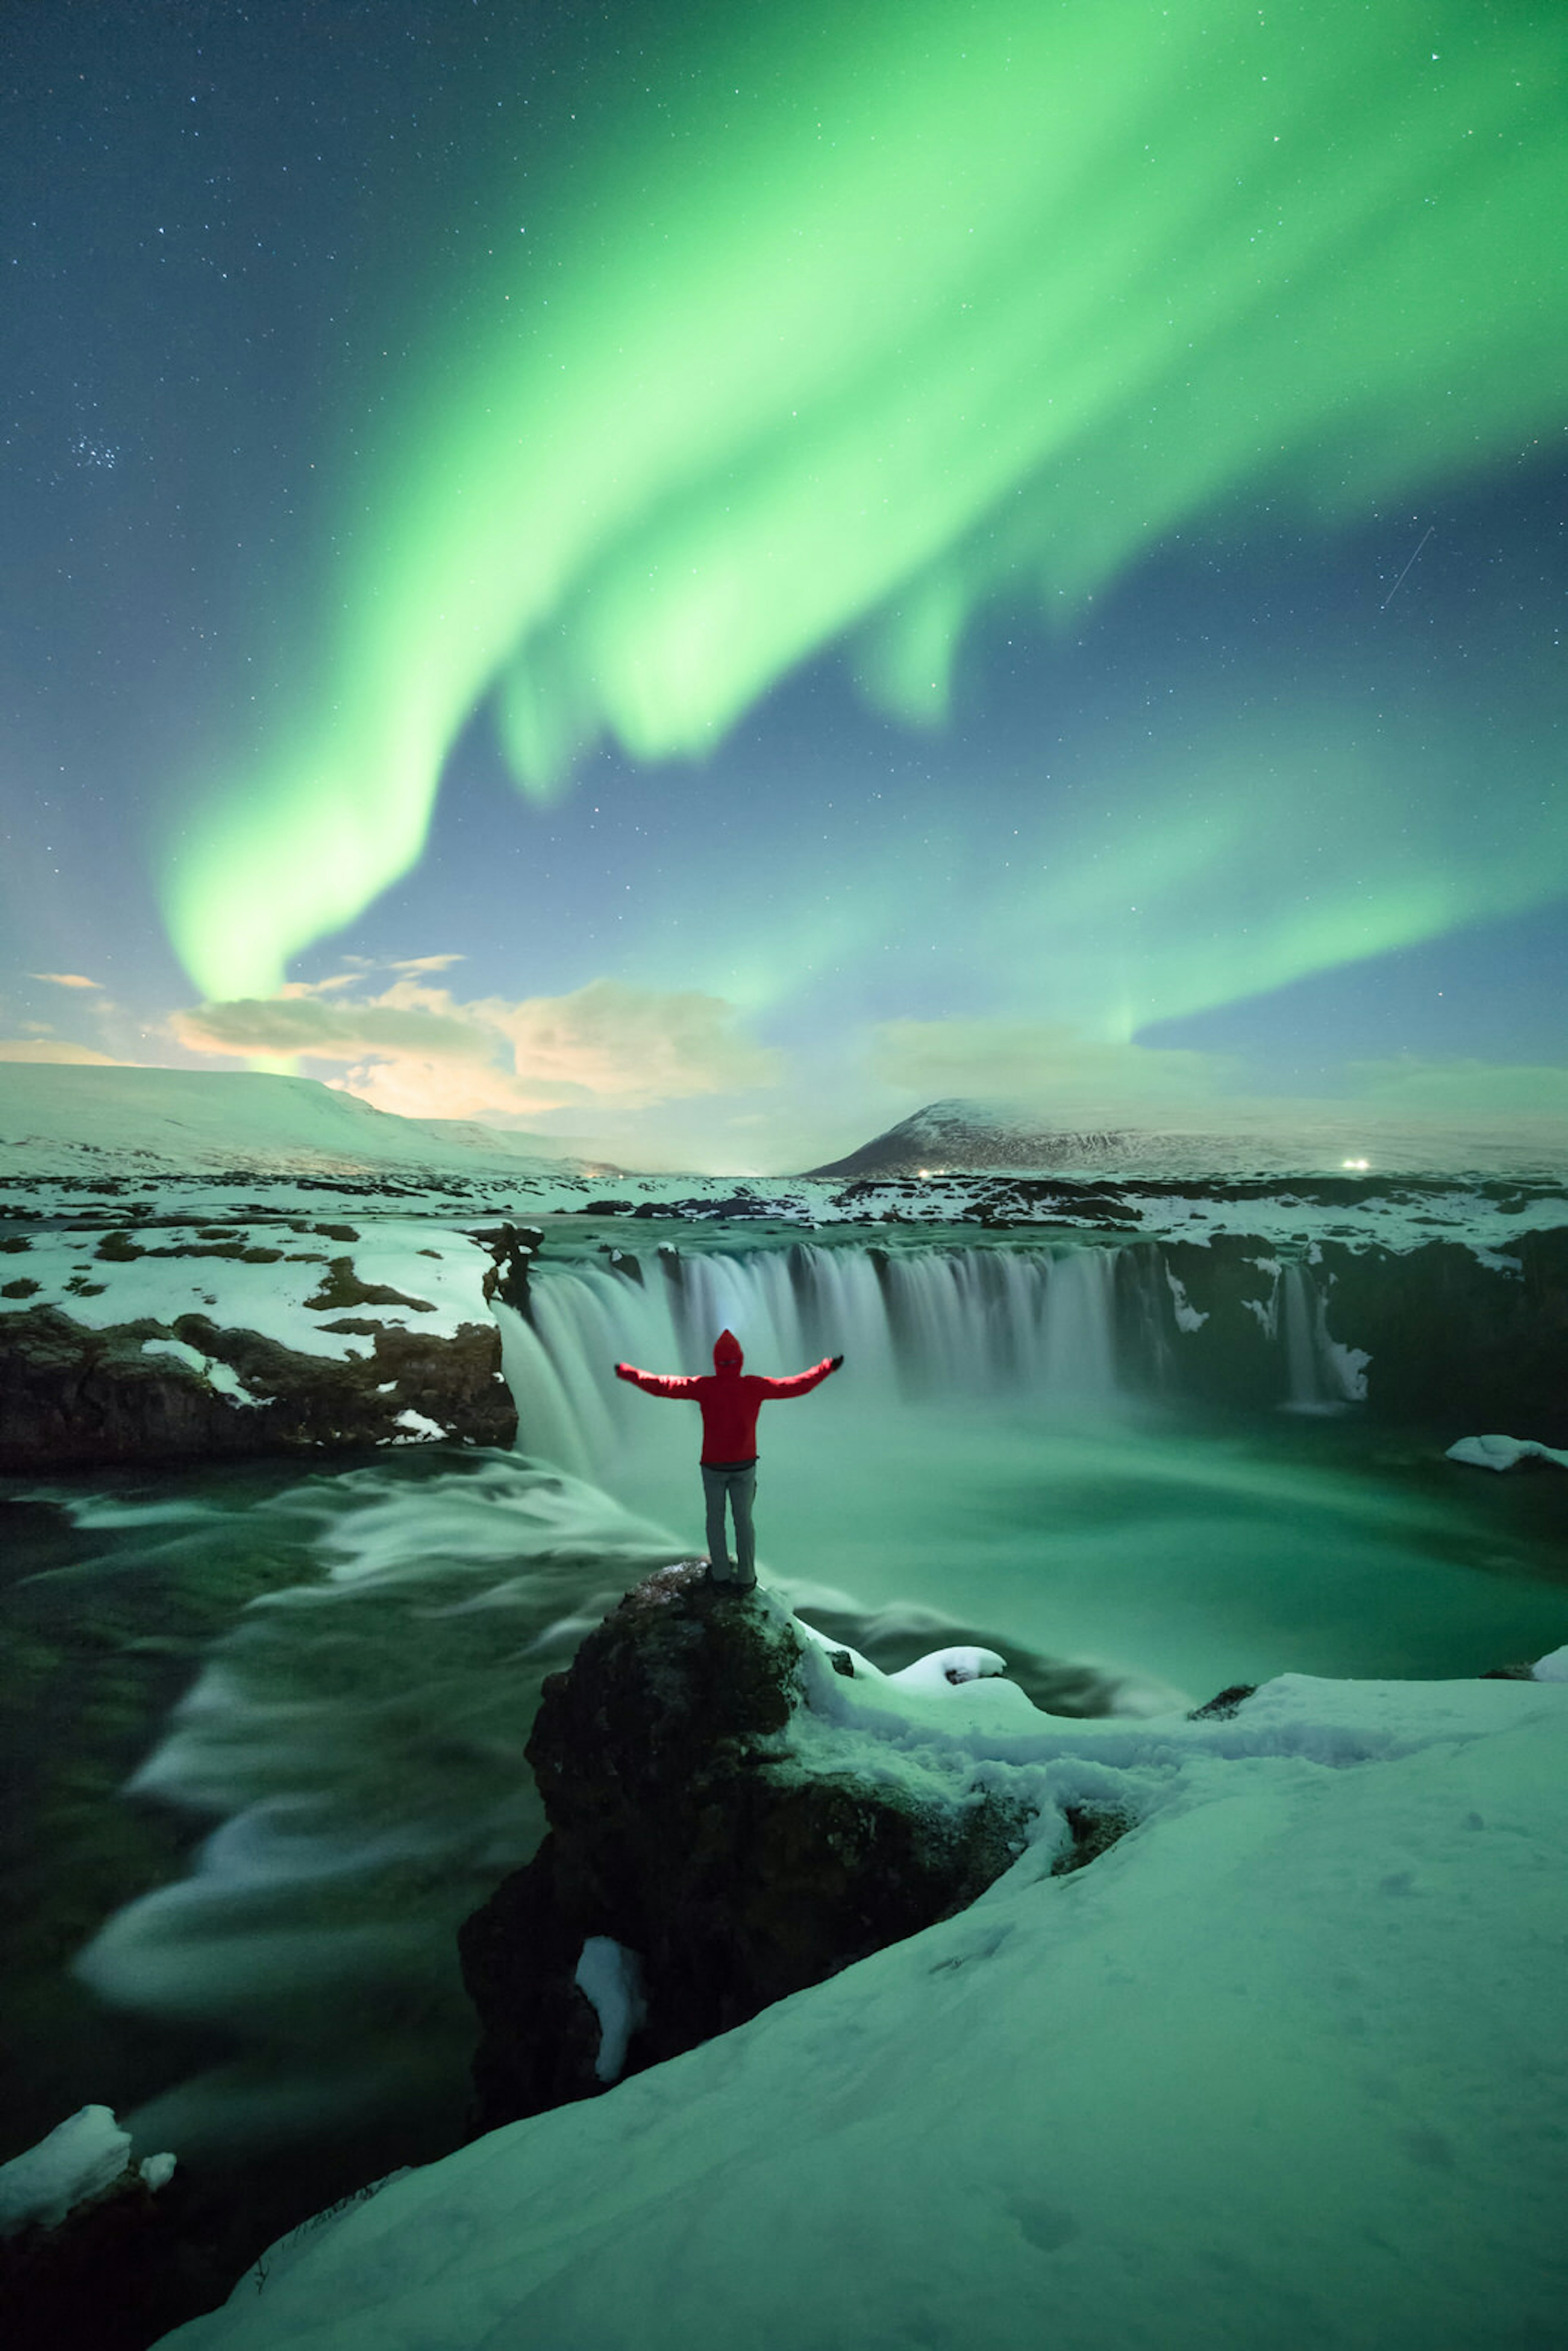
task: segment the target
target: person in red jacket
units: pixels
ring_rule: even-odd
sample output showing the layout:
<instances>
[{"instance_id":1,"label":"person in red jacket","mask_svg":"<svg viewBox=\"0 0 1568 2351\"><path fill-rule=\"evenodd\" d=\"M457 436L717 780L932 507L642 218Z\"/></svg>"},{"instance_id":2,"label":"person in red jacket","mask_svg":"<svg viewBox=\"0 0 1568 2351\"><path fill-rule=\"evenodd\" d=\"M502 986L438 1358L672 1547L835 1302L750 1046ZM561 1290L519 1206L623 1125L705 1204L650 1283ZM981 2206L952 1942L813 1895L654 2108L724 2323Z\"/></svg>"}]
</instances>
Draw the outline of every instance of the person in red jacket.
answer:
<instances>
[{"instance_id":1,"label":"person in red jacket","mask_svg":"<svg viewBox=\"0 0 1568 2351\"><path fill-rule=\"evenodd\" d=\"M715 1343L713 1375L656 1375L618 1361L615 1374L653 1396L696 1401L704 1420L701 1464L706 1500L710 1571L714 1580L749 1588L756 1583L752 1511L757 1473L757 1418L762 1402L806 1395L843 1364L842 1354L825 1359L801 1374L783 1378L743 1374L743 1352L733 1333L726 1329ZM733 1572L727 1556L727 1500L734 1520L737 1558Z\"/></svg>"}]
</instances>

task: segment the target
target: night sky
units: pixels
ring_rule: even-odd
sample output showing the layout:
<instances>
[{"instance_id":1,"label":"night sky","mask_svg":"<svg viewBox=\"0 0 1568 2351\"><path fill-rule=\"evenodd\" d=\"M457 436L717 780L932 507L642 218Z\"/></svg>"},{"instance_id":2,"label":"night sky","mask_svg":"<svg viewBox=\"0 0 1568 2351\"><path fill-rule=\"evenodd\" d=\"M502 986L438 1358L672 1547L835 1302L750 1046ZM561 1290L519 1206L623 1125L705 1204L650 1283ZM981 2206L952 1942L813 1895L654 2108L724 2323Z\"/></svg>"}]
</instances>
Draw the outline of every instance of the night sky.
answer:
<instances>
[{"instance_id":1,"label":"night sky","mask_svg":"<svg viewBox=\"0 0 1568 2351\"><path fill-rule=\"evenodd\" d=\"M2 225L0 1057L299 1070L393 1110L587 1137L628 1157L745 1169L810 1165L938 1095L1013 1100L1063 1123L1221 1133L1327 1123L1352 1148L1420 1127L1460 1140L1568 1134L1568 809L1561 720L1568 568L1568 21L1534 0L1015 0L502 6L489 0L40 1L0 26Z\"/></svg>"}]
</instances>

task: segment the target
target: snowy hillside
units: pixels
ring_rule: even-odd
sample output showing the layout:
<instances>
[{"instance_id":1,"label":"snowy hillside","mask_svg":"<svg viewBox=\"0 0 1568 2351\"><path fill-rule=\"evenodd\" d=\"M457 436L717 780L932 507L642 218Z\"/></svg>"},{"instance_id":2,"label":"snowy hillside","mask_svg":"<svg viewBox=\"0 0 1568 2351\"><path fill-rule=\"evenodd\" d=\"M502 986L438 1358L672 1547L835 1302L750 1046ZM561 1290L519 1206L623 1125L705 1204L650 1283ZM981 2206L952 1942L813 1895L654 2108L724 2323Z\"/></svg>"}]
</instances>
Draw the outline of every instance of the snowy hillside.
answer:
<instances>
[{"instance_id":1,"label":"snowy hillside","mask_svg":"<svg viewBox=\"0 0 1568 2351\"><path fill-rule=\"evenodd\" d=\"M1542 1121L1531 1131L1450 1134L1437 1128L1356 1120L1348 1105L1320 1123L1291 1130L1239 1125L1231 1132L1166 1132L1124 1127L1098 1128L1016 1104L948 1097L925 1106L846 1155L810 1172L821 1177L872 1179L1009 1170L1191 1182L1214 1177L1274 1176L1375 1166L1408 1175L1553 1176L1568 1158L1568 1132Z\"/></svg>"},{"instance_id":2,"label":"snowy hillside","mask_svg":"<svg viewBox=\"0 0 1568 2351\"><path fill-rule=\"evenodd\" d=\"M79 1175L96 1169L151 1179L162 1173L225 1169L346 1175L422 1169L473 1172L576 1165L568 1144L455 1121L413 1121L378 1111L356 1096L304 1078L142 1068L0 1063L0 1173Z\"/></svg>"},{"instance_id":3,"label":"snowy hillside","mask_svg":"<svg viewBox=\"0 0 1568 2351\"><path fill-rule=\"evenodd\" d=\"M1047 1170L1121 1167L1138 1163L1149 1139L1122 1131L1082 1133L1050 1127L1039 1118L998 1105L952 1097L928 1104L841 1159L810 1172L817 1176L842 1178L1015 1168Z\"/></svg>"},{"instance_id":4,"label":"snowy hillside","mask_svg":"<svg viewBox=\"0 0 1568 2351\"><path fill-rule=\"evenodd\" d=\"M186 2351L473 2351L507 2343L621 2351L1501 2351L1563 2339L1564 2150L1560 2000L1565 1932L1561 1792L1568 1754L1568 1687L1559 1680L1407 1684L1274 1680L1228 1719L1066 1722L1039 1714L1005 1681L897 1687L868 1668L845 1682L817 1660L800 1768L820 1749L893 1780L963 1771L1040 1805L1037 1843L973 1907L595 2099L507 2127L293 2234L215 2312L165 2338ZM1087 1868L1052 1878L1067 1804L1122 1808L1131 1831Z\"/></svg>"}]
</instances>

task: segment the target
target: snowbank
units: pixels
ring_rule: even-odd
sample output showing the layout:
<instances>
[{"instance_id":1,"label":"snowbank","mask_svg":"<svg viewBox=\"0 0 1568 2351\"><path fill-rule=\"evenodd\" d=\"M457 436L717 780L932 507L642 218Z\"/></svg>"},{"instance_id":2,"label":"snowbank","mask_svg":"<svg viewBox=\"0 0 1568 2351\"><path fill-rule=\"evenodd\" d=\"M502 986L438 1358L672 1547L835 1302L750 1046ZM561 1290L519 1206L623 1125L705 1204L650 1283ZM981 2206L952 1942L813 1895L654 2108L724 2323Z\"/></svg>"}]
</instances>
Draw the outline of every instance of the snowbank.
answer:
<instances>
[{"instance_id":1,"label":"snowbank","mask_svg":"<svg viewBox=\"0 0 1568 2351\"><path fill-rule=\"evenodd\" d=\"M810 1671L818 1735L894 1775L966 1768L1041 1805L1038 1842L973 1907L592 2101L507 2127L285 2244L225 2308L166 2338L187 2351L463 2351L513 2342L621 2351L1034 2351L1208 2350L1500 2351L1561 2339L1564 2168L1560 1982L1568 1913L1561 1850L1568 1685L1541 1680L1419 1685L1276 1679L1223 1721L1041 1719L1004 1680L842 1676L821 1653ZM1089 1867L1052 1878L1070 1803L1117 1806L1138 1824Z\"/></svg>"},{"instance_id":2,"label":"snowbank","mask_svg":"<svg viewBox=\"0 0 1568 2351\"><path fill-rule=\"evenodd\" d=\"M366 1341L376 1328L413 1330L428 1338L449 1339L465 1323L488 1324L491 1316L481 1285L493 1262L483 1244L444 1224L379 1216L362 1225L199 1219L90 1231L47 1229L26 1233L26 1249L0 1257L13 1296L0 1290L0 1313L53 1306L87 1329L103 1330L149 1318L167 1324L186 1314L198 1314L220 1328L251 1330L293 1351L346 1362L367 1353ZM201 1364L201 1351L186 1349L183 1359Z\"/></svg>"},{"instance_id":3,"label":"snowbank","mask_svg":"<svg viewBox=\"0 0 1568 2351\"><path fill-rule=\"evenodd\" d=\"M89 2104L60 2124L36 2146L0 2167L0 2239L34 2223L57 2228L72 2210L103 2194L123 2178L131 2163L131 2135L119 2126L110 2107ZM163 2153L144 2158L137 2168L143 2185L154 2191L166 2184L175 2170L175 2157Z\"/></svg>"}]
</instances>

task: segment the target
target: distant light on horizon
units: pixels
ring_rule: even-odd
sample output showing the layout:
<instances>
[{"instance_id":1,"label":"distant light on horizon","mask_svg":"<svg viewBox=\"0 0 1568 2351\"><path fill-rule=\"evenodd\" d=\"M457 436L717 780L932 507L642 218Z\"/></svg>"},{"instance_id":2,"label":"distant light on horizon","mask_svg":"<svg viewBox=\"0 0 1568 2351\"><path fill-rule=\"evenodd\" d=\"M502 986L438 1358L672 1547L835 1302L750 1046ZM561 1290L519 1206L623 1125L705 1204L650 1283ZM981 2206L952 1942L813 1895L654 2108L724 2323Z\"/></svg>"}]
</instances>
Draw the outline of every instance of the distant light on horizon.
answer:
<instances>
[{"instance_id":1,"label":"distant light on horizon","mask_svg":"<svg viewBox=\"0 0 1568 2351\"><path fill-rule=\"evenodd\" d=\"M1356 1171L1367 1171L1371 1162L1365 1157L1345 1158L1342 1163L1343 1169Z\"/></svg>"}]
</instances>

